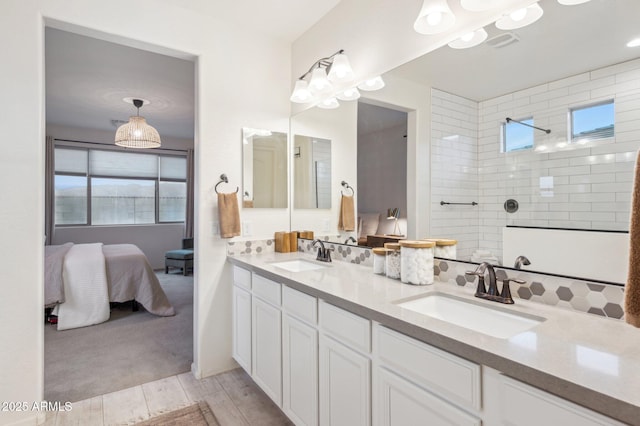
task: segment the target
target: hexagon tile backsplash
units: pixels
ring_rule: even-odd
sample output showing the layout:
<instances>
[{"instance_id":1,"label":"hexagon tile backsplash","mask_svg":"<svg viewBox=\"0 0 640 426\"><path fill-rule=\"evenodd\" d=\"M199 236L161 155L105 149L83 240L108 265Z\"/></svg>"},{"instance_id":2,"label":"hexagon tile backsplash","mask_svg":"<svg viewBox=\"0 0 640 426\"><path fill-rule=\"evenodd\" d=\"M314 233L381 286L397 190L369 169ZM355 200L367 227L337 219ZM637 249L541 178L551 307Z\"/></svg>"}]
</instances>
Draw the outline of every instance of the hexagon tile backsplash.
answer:
<instances>
[{"instance_id":1,"label":"hexagon tile backsplash","mask_svg":"<svg viewBox=\"0 0 640 426\"><path fill-rule=\"evenodd\" d=\"M518 271L508 270L509 278L517 278L526 281L523 285L512 284L511 291L513 297L615 319L623 319L624 286L590 282L585 280L535 273L523 270ZM464 286L475 289L477 277L465 275L465 272L476 265L458 261L435 259L434 274L442 281L446 281L453 285ZM372 249L325 242L325 247L334 249L332 259L339 261L345 261L371 267L373 263ZM273 239L264 240L227 242L227 251L229 255L266 253L274 251L275 244ZM298 239L298 251L311 254L316 252L311 240ZM499 282L507 277L507 271L496 266L496 275Z\"/></svg>"}]
</instances>

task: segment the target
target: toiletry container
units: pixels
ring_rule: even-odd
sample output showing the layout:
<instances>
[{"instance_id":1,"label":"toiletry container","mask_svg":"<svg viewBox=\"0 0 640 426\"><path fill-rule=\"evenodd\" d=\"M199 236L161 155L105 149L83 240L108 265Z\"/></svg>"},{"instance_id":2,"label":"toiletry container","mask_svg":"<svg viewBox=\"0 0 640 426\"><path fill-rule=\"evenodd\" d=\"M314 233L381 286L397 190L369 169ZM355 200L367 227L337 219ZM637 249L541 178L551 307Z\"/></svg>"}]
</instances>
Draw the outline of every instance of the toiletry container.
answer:
<instances>
[{"instance_id":1,"label":"toiletry container","mask_svg":"<svg viewBox=\"0 0 640 426\"><path fill-rule=\"evenodd\" d=\"M386 269L386 276L393 279L400 279L401 275L401 257L400 244L396 243L385 243L384 248L388 249L386 257L386 261L385 265Z\"/></svg>"},{"instance_id":2,"label":"toiletry container","mask_svg":"<svg viewBox=\"0 0 640 426\"><path fill-rule=\"evenodd\" d=\"M373 253L373 273L380 275L386 275L386 261L387 253L389 249L382 247L377 247L372 249Z\"/></svg>"},{"instance_id":3,"label":"toiletry container","mask_svg":"<svg viewBox=\"0 0 640 426\"><path fill-rule=\"evenodd\" d=\"M423 285L432 284L434 280L434 248L437 244L433 241L421 240L417 241L411 240L401 240L399 243L401 247L401 278L402 282L417 285Z\"/></svg>"},{"instance_id":4,"label":"toiletry container","mask_svg":"<svg viewBox=\"0 0 640 426\"><path fill-rule=\"evenodd\" d=\"M456 249L457 245L457 240L453 239L425 239L428 241L432 241L436 243L434 250L434 255L439 258L456 259L457 257Z\"/></svg>"}]
</instances>

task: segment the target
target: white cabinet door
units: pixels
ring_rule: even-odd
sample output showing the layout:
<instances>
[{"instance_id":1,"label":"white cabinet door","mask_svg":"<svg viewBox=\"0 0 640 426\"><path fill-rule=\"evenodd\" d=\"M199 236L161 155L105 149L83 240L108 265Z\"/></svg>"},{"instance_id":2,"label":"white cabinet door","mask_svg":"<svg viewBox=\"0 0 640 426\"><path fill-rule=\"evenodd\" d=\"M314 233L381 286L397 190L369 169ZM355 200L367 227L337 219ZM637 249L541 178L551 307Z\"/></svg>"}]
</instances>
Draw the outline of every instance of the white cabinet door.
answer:
<instances>
[{"instance_id":1,"label":"white cabinet door","mask_svg":"<svg viewBox=\"0 0 640 426\"><path fill-rule=\"evenodd\" d=\"M486 412L491 415L490 422L510 426L568 425L591 426L611 426L624 424L546 392L505 376L494 370L485 367L483 373L483 400Z\"/></svg>"},{"instance_id":2,"label":"white cabinet door","mask_svg":"<svg viewBox=\"0 0 640 426\"><path fill-rule=\"evenodd\" d=\"M252 335L251 330L252 326L251 317L251 294L247 291L235 285L233 287L233 328L232 332L233 338L233 357L248 374L252 374L251 367L251 347Z\"/></svg>"},{"instance_id":3,"label":"white cabinet door","mask_svg":"<svg viewBox=\"0 0 640 426\"><path fill-rule=\"evenodd\" d=\"M304 425L309 426L314 426L318 424L318 333L314 328L286 314L283 317L283 412L298 426Z\"/></svg>"},{"instance_id":4,"label":"white cabinet door","mask_svg":"<svg viewBox=\"0 0 640 426\"><path fill-rule=\"evenodd\" d=\"M272 400L280 407L282 406L282 383L281 310L253 296L252 301L252 340L253 348L252 365L253 379Z\"/></svg>"},{"instance_id":5,"label":"white cabinet door","mask_svg":"<svg viewBox=\"0 0 640 426\"><path fill-rule=\"evenodd\" d=\"M319 341L320 413L320 424L335 426L354 426L371 424L370 415L370 359L352 350L330 338L320 334Z\"/></svg>"},{"instance_id":6,"label":"white cabinet door","mask_svg":"<svg viewBox=\"0 0 640 426\"><path fill-rule=\"evenodd\" d=\"M479 426L481 423L480 419L476 418L457 408L384 368L378 367L375 372L374 381L375 385L373 422L374 426L413 426L417 425L442 426Z\"/></svg>"}]
</instances>

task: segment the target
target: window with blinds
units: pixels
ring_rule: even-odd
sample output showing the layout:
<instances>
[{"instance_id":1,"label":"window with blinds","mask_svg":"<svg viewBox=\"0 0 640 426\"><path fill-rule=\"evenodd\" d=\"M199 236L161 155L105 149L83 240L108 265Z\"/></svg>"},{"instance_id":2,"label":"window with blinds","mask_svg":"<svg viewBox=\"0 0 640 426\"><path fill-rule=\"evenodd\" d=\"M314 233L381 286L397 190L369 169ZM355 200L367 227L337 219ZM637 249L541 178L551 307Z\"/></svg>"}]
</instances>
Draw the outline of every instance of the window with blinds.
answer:
<instances>
[{"instance_id":1,"label":"window with blinds","mask_svg":"<svg viewBox=\"0 0 640 426\"><path fill-rule=\"evenodd\" d=\"M121 225L184 222L186 213L187 171L186 156L164 155L75 148L69 147L55 147L55 225Z\"/></svg>"},{"instance_id":2,"label":"window with blinds","mask_svg":"<svg viewBox=\"0 0 640 426\"><path fill-rule=\"evenodd\" d=\"M574 143L583 144L589 141L601 139L614 138L615 122L614 100L608 100L608 101L592 105L570 109L571 135L571 141Z\"/></svg>"}]
</instances>

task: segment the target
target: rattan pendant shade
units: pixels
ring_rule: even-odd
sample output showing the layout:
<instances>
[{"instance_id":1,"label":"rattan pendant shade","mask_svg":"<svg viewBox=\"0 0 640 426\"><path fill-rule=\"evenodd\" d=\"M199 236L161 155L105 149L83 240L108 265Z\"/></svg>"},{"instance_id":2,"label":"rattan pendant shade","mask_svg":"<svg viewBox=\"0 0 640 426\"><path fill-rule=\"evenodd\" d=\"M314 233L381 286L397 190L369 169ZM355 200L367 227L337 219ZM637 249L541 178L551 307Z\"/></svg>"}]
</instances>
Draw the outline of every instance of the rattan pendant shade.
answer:
<instances>
[{"instance_id":1,"label":"rattan pendant shade","mask_svg":"<svg viewBox=\"0 0 640 426\"><path fill-rule=\"evenodd\" d=\"M131 116L128 123L122 125L117 129L115 137L115 144L119 146L130 148L157 148L161 146L161 140L159 134L156 129L149 125L144 117L138 116ZM139 109L142 105L142 101L134 100L134 105Z\"/></svg>"}]
</instances>

